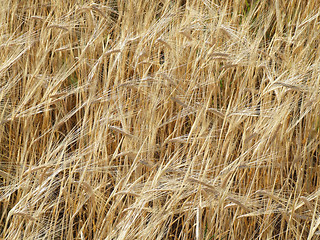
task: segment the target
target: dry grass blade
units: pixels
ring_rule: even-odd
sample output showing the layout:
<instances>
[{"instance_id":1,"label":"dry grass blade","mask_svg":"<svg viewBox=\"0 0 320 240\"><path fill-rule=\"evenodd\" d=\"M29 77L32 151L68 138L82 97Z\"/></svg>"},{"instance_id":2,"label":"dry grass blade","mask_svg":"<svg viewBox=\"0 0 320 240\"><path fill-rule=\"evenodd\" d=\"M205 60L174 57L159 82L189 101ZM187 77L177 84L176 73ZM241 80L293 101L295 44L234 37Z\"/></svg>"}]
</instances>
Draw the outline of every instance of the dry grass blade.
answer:
<instances>
[{"instance_id":1,"label":"dry grass blade","mask_svg":"<svg viewBox=\"0 0 320 240\"><path fill-rule=\"evenodd\" d=\"M125 136L127 136L131 138L135 138L135 136L133 136L133 135L118 127L114 126L108 126L108 128Z\"/></svg>"}]
</instances>

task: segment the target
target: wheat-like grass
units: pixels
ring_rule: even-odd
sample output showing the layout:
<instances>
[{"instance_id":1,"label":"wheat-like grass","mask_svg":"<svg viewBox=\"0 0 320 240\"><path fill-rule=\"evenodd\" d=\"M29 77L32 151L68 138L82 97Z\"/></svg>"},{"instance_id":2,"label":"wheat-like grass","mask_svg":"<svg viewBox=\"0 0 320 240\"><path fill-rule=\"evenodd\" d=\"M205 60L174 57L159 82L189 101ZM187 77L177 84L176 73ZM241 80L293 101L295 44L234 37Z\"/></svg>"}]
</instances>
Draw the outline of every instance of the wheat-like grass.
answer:
<instances>
[{"instance_id":1,"label":"wheat-like grass","mask_svg":"<svg viewBox=\"0 0 320 240\"><path fill-rule=\"evenodd\" d=\"M1 144L0 179L0 239L246 239L316 239L320 236L319 200L320 174L319 162L320 66L320 5L319 1L247 0L230 1L186 0L86 1L82 0L48 1L1 1L0 14L0 137Z\"/></svg>"}]
</instances>

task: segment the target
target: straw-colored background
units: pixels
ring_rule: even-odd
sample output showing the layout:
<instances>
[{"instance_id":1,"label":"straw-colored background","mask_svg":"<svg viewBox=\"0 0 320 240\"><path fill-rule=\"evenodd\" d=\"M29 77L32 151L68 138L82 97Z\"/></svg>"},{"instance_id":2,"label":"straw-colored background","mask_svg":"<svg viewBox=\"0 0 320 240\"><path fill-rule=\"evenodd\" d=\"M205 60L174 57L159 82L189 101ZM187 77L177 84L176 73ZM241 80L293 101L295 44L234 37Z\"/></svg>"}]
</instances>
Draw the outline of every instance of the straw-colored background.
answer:
<instances>
[{"instance_id":1,"label":"straw-colored background","mask_svg":"<svg viewBox=\"0 0 320 240\"><path fill-rule=\"evenodd\" d=\"M241 239L316 239L320 234L319 200L320 190L319 139L320 5L320 1L284 0L262 1L160 0L88 1L78 0L34 1L2 0L0 8L0 203L0 238L7 239Z\"/></svg>"}]
</instances>

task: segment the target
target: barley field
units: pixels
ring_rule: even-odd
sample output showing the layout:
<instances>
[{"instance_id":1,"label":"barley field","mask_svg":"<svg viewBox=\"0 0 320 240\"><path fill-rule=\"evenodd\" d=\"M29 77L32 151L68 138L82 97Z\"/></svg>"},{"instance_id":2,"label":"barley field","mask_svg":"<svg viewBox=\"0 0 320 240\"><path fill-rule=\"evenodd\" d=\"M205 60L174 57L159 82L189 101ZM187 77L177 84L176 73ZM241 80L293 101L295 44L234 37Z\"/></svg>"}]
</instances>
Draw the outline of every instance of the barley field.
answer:
<instances>
[{"instance_id":1,"label":"barley field","mask_svg":"<svg viewBox=\"0 0 320 240\"><path fill-rule=\"evenodd\" d=\"M320 239L320 47L320 2L315 0L126 0L59 0L51 1L29 0L1 0L0 17L0 239L62 239L96 240L105 239L194 239L198 240L281 239Z\"/></svg>"}]
</instances>

